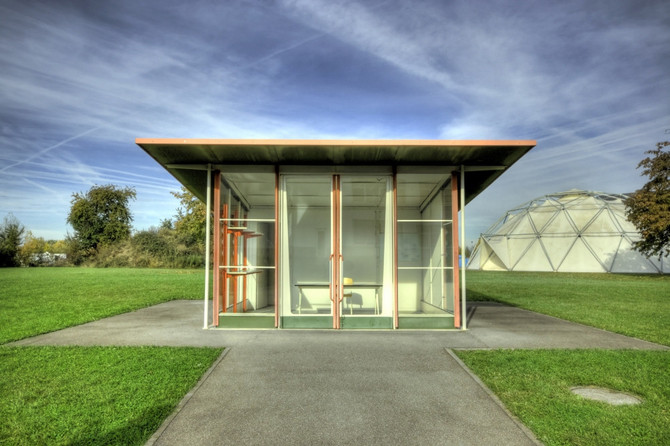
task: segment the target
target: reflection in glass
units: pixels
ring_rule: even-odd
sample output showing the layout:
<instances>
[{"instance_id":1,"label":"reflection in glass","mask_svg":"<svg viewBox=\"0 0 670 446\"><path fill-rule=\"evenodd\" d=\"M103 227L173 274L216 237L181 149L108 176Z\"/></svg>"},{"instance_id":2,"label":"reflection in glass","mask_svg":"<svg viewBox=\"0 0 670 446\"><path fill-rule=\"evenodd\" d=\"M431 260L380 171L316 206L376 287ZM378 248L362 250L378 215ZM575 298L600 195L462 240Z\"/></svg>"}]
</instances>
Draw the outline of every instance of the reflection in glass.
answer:
<instances>
[{"instance_id":1,"label":"reflection in glass","mask_svg":"<svg viewBox=\"0 0 670 446\"><path fill-rule=\"evenodd\" d=\"M397 178L398 224L398 314L453 315L453 268L454 262L451 213L450 175L434 174L398 174Z\"/></svg>"},{"instance_id":2,"label":"reflection in glass","mask_svg":"<svg viewBox=\"0 0 670 446\"><path fill-rule=\"evenodd\" d=\"M292 314L331 314L332 310L329 294L330 268L329 258L331 250L331 203L330 199L331 189L331 176L316 177L308 176L288 176L286 180L288 239L291 290L290 295L290 310Z\"/></svg>"},{"instance_id":3,"label":"reflection in glass","mask_svg":"<svg viewBox=\"0 0 670 446\"><path fill-rule=\"evenodd\" d=\"M341 313L344 317L352 315L373 315L382 313L382 291L384 276L384 259L387 177L352 177L342 177L342 234L343 274L345 278L344 296Z\"/></svg>"}]
</instances>

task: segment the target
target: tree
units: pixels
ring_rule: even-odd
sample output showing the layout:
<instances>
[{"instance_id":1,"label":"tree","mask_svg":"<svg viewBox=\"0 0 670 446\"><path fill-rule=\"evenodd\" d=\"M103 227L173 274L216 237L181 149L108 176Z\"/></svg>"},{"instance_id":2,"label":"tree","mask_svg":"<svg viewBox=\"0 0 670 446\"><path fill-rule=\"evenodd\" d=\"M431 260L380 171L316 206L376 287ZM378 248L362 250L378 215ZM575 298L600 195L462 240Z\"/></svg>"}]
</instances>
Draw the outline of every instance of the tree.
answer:
<instances>
[{"instance_id":1,"label":"tree","mask_svg":"<svg viewBox=\"0 0 670 446\"><path fill-rule=\"evenodd\" d=\"M43 255L47 250L47 242L41 237L36 237L31 231L27 231L24 242L20 249L18 254L21 264L25 266L36 266L44 262Z\"/></svg>"},{"instance_id":2,"label":"tree","mask_svg":"<svg viewBox=\"0 0 670 446\"><path fill-rule=\"evenodd\" d=\"M174 224L174 228L181 239L188 245L197 245L204 246L206 230L206 205L183 186L179 192L172 192L170 193L180 201L180 206L177 210L176 219Z\"/></svg>"},{"instance_id":3,"label":"tree","mask_svg":"<svg viewBox=\"0 0 670 446\"><path fill-rule=\"evenodd\" d=\"M114 185L96 186L85 193L76 193L72 195L71 206L67 221L73 228L75 232L74 237L83 250L90 253L103 246L130 238L132 217L129 208L129 201L137 196L134 189L129 187L119 188Z\"/></svg>"},{"instance_id":4,"label":"tree","mask_svg":"<svg viewBox=\"0 0 670 446\"><path fill-rule=\"evenodd\" d=\"M633 194L625 201L627 218L635 225L641 235L641 239L634 243L634 248L648 257L658 255L659 259L663 256L667 257L670 253L670 153L665 148L670 145L669 141L656 143L656 149L645 152L650 155L641 161L637 167L643 167L642 175L648 177L649 181L640 189Z\"/></svg>"},{"instance_id":5,"label":"tree","mask_svg":"<svg viewBox=\"0 0 670 446\"><path fill-rule=\"evenodd\" d=\"M2 225L0 225L0 267L5 267L18 266L19 264L18 253L22 242L25 229L18 219L11 214L4 217Z\"/></svg>"}]
</instances>

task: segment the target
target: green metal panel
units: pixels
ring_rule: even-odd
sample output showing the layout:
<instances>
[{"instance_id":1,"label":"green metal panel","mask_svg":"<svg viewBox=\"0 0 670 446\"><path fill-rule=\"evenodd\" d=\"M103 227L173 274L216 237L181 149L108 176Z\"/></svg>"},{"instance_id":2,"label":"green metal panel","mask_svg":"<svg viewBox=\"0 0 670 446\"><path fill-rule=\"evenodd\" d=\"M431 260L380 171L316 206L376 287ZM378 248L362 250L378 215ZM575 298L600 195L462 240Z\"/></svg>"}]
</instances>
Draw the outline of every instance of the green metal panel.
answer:
<instances>
[{"instance_id":1,"label":"green metal panel","mask_svg":"<svg viewBox=\"0 0 670 446\"><path fill-rule=\"evenodd\" d=\"M393 329L393 318L389 317L343 317L341 320L341 328L346 329Z\"/></svg>"},{"instance_id":2,"label":"green metal panel","mask_svg":"<svg viewBox=\"0 0 670 446\"><path fill-rule=\"evenodd\" d=\"M327 329L333 327L333 320L332 316L285 316L281 318L281 328Z\"/></svg>"},{"instance_id":3,"label":"green metal panel","mask_svg":"<svg viewBox=\"0 0 670 446\"><path fill-rule=\"evenodd\" d=\"M274 314L264 315L253 315L249 314L245 315L230 315L220 314L219 319L219 328L274 328Z\"/></svg>"},{"instance_id":4,"label":"green metal panel","mask_svg":"<svg viewBox=\"0 0 670 446\"><path fill-rule=\"evenodd\" d=\"M453 317L401 317L398 318L399 329L454 329L454 321Z\"/></svg>"}]
</instances>

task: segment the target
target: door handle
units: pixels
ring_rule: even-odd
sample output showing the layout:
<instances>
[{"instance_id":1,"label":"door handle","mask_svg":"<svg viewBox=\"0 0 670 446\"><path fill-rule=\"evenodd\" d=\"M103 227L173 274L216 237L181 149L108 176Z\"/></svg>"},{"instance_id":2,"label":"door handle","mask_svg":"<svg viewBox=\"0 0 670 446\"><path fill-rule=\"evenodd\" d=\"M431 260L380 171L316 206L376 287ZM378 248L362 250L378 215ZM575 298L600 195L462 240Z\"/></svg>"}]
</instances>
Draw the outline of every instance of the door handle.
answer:
<instances>
[{"instance_id":1,"label":"door handle","mask_svg":"<svg viewBox=\"0 0 670 446\"><path fill-rule=\"evenodd\" d=\"M342 254L339 254L339 263L340 269L339 267L338 288L338 303L341 303L343 300L343 285L342 287L343 281L343 258Z\"/></svg>"},{"instance_id":2,"label":"door handle","mask_svg":"<svg viewBox=\"0 0 670 446\"><path fill-rule=\"evenodd\" d=\"M329 298L331 302L335 302L335 297L334 293L333 280L334 275L333 272L333 264L334 254L331 254L329 258Z\"/></svg>"}]
</instances>

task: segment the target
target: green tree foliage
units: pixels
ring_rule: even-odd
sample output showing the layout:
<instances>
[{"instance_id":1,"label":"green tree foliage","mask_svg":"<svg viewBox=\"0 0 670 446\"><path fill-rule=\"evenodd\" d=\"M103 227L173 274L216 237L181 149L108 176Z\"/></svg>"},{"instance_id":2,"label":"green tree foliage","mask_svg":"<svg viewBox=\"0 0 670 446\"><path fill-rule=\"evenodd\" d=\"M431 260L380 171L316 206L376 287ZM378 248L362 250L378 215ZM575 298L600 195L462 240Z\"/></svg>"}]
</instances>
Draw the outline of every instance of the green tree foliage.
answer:
<instances>
[{"instance_id":1,"label":"green tree foliage","mask_svg":"<svg viewBox=\"0 0 670 446\"><path fill-rule=\"evenodd\" d=\"M196 245L204 249L205 236L206 232L206 205L183 186L179 192L170 192L173 196L180 200L180 204L175 217L174 228L181 240L188 245Z\"/></svg>"},{"instance_id":2,"label":"green tree foliage","mask_svg":"<svg viewBox=\"0 0 670 446\"><path fill-rule=\"evenodd\" d=\"M627 217L636 227L641 235L641 239L634 244L635 249L647 256L657 255L661 257L670 255L670 152L665 148L670 146L670 141L656 143L656 149L645 152L649 155L638 164L638 168L643 167L642 175L649 178L648 182L625 201Z\"/></svg>"},{"instance_id":3,"label":"green tree foliage","mask_svg":"<svg viewBox=\"0 0 670 446\"><path fill-rule=\"evenodd\" d=\"M99 186L95 185L86 193L76 193L72 195L71 206L67 221L73 227L75 232L74 236L83 252L92 253L100 248L129 238L131 231L132 216L129 209L129 201L137 196L134 189L128 187L120 188L114 185L107 185Z\"/></svg>"},{"instance_id":4,"label":"green tree foliage","mask_svg":"<svg viewBox=\"0 0 670 446\"><path fill-rule=\"evenodd\" d=\"M19 262L18 253L23 240L23 236L25 229L18 219L11 214L4 217L3 222L0 226L0 267L5 267L18 266Z\"/></svg>"},{"instance_id":5,"label":"green tree foliage","mask_svg":"<svg viewBox=\"0 0 670 446\"><path fill-rule=\"evenodd\" d=\"M34 236L32 232L28 231L25 236L25 240L19 251L19 255L20 263L25 266L36 266L42 263L41 255L47 251L47 242L41 237Z\"/></svg>"}]
</instances>

